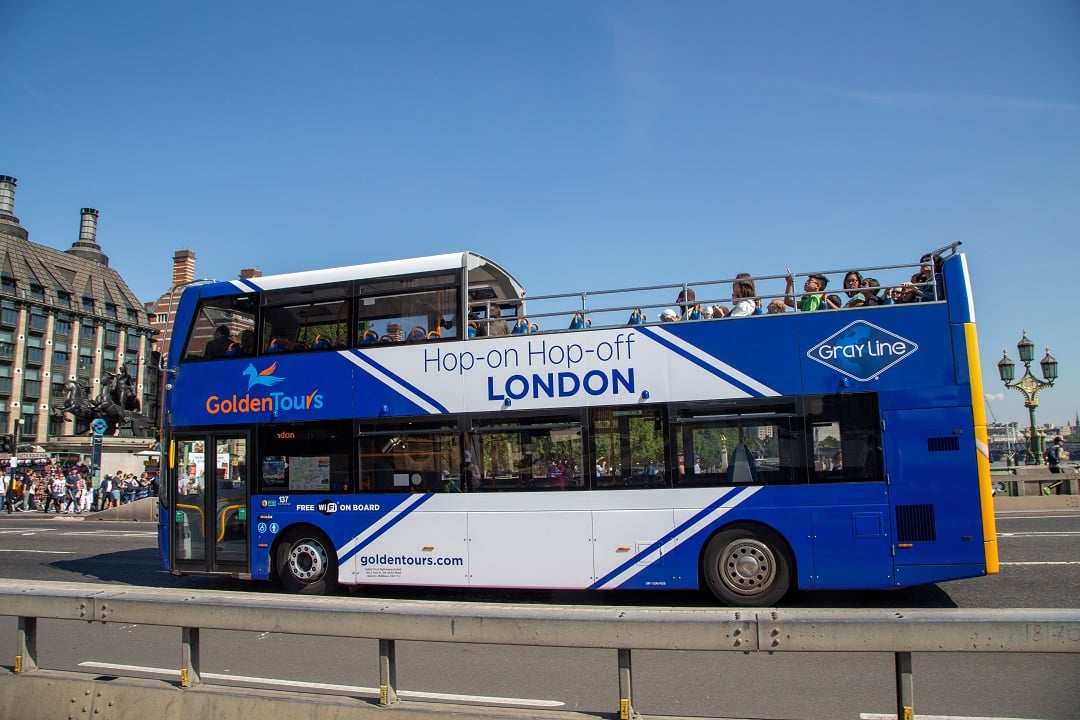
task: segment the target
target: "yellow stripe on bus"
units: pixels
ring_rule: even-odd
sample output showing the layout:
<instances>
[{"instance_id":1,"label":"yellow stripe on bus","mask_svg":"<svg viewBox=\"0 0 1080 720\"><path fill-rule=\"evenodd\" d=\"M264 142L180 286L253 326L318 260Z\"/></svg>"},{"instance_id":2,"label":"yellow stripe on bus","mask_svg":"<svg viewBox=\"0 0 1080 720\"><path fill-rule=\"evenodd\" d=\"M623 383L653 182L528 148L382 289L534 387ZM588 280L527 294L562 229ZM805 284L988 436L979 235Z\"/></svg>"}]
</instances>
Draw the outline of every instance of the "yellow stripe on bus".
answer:
<instances>
[{"instance_id":1,"label":"yellow stripe on bus","mask_svg":"<svg viewBox=\"0 0 1080 720\"><path fill-rule=\"evenodd\" d=\"M977 455L977 466L985 555L987 574L996 574L1000 570L990 471L989 446L986 422L985 402L977 340L976 329L974 323L965 323L964 327L968 364L968 368L972 397L972 407Z\"/></svg>"}]
</instances>

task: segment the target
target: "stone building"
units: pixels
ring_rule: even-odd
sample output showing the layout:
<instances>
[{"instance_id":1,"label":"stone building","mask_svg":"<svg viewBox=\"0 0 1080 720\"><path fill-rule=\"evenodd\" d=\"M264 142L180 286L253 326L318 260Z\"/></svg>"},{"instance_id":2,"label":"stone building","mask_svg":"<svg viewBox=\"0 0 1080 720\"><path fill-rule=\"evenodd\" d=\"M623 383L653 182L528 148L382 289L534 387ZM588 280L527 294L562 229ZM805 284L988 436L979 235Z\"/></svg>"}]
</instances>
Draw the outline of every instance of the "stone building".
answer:
<instances>
[{"instance_id":1,"label":"stone building","mask_svg":"<svg viewBox=\"0 0 1080 720\"><path fill-rule=\"evenodd\" d=\"M86 436L89 423L55 411L65 400L68 382L81 383L90 399L99 395L106 372L115 373L123 366L135 380L144 416L159 417L159 359L150 344L155 333L146 310L110 263L97 240L98 210L82 208L78 239L64 252L29 241L29 233L14 214L16 178L0 175L0 433L18 434L20 446L37 445L60 451L63 437ZM154 426L140 432L152 437Z\"/></svg>"}]
</instances>

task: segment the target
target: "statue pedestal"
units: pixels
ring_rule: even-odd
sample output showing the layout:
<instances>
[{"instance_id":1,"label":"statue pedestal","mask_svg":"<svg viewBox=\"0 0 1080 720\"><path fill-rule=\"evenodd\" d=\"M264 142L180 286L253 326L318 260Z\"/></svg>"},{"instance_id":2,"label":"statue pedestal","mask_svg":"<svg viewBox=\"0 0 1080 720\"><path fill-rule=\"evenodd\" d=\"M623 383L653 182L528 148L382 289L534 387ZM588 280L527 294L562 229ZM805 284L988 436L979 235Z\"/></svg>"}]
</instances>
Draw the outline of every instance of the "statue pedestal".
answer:
<instances>
[{"instance_id":1,"label":"statue pedestal","mask_svg":"<svg viewBox=\"0 0 1080 720\"><path fill-rule=\"evenodd\" d=\"M147 456L146 452L156 447L154 439L102 436L101 465L102 476L119 472L140 474L149 469L158 472L158 455ZM62 456L77 457L76 461L91 465L93 437L89 435L50 437L44 444L45 450L55 458Z\"/></svg>"}]
</instances>

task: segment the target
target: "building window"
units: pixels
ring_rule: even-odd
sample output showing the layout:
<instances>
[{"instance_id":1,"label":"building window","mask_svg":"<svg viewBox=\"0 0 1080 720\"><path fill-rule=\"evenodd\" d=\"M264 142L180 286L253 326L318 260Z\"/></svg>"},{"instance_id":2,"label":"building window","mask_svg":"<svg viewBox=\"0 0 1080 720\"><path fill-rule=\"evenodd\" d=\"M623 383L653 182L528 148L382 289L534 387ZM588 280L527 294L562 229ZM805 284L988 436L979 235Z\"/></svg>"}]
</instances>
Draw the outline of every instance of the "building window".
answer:
<instances>
[{"instance_id":1,"label":"building window","mask_svg":"<svg viewBox=\"0 0 1080 720\"><path fill-rule=\"evenodd\" d=\"M16 326L18 322L19 311L17 305L13 302L9 300L0 301L0 324L7 326Z\"/></svg>"},{"instance_id":2,"label":"building window","mask_svg":"<svg viewBox=\"0 0 1080 720\"><path fill-rule=\"evenodd\" d=\"M15 347L13 343L4 341L0 341L0 359L14 359L15 353Z\"/></svg>"},{"instance_id":3,"label":"building window","mask_svg":"<svg viewBox=\"0 0 1080 720\"><path fill-rule=\"evenodd\" d=\"M41 301L44 301L45 295L44 287L39 284L31 283L30 285L29 294L31 298Z\"/></svg>"},{"instance_id":4,"label":"building window","mask_svg":"<svg viewBox=\"0 0 1080 720\"><path fill-rule=\"evenodd\" d=\"M53 381L51 385L50 394L52 399L62 399L66 398L67 391L66 388L66 382L60 381Z\"/></svg>"},{"instance_id":5,"label":"building window","mask_svg":"<svg viewBox=\"0 0 1080 720\"><path fill-rule=\"evenodd\" d=\"M53 363L54 372L65 373L71 357L67 351L63 351L55 350L53 354Z\"/></svg>"},{"instance_id":6,"label":"building window","mask_svg":"<svg viewBox=\"0 0 1080 720\"><path fill-rule=\"evenodd\" d=\"M71 298L71 294L65 291L58 289L56 293L56 305L64 307L72 307Z\"/></svg>"},{"instance_id":7,"label":"building window","mask_svg":"<svg viewBox=\"0 0 1080 720\"><path fill-rule=\"evenodd\" d=\"M47 318L43 309L35 307L30 309L29 328L32 331L41 332L45 332L47 325Z\"/></svg>"},{"instance_id":8,"label":"building window","mask_svg":"<svg viewBox=\"0 0 1080 720\"><path fill-rule=\"evenodd\" d=\"M44 350L40 347L26 347L26 362L30 364L41 365L44 360Z\"/></svg>"},{"instance_id":9,"label":"building window","mask_svg":"<svg viewBox=\"0 0 1080 720\"><path fill-rule=\"evenodd\" d=\"M54 335L66 337L71 335L72 321L70 315L67 313L57 313L54 323Z\"/></svg>"},{"instance_id":10,"label":"building window","mask_svg":"<svg viewBox=\"0 0 1080 720\"><path fill-rule=\"evenodd\" d=\"M15 294L16 290L16 281L14 277L8 275L0 276L0 291L10 294Z\"/></svg>"},{"instance_id":11,"label":"building window","mask_svg":"<svg viewBox=\"0 0 1080 720\"><path fill-rule=\"evenodd\" d=\"M94 313L94 300L92 296L82 296L82 308L84 312L90 313Z\"/></svg>"},{"instance_id":12,"label":"building window","mask_svg":"<svg viewBox=\"0 0 1080 720\"><path fill-rule=\"evenodd\" d=\"M120 345L120 335L118 327L114 324L110 323L105 326L106 329L104 342L106 346L114 348Z\"/></svg>"},{"instance_id":13,"label":"building window","mask_svg":"<svg viewBox=\"0 0 1080 720\"><path fill-rule=\"evenodd\" d=\"M165 324L168 322L169 314L167 313L156 313L154 317L154 322L158 324Z\"/></svg>"},{"instance_id":14,"label":"building window","mask_svg":"<svg viewBox=\"0 0 1080 720\"><path fill-rule=\"evenodd\" d=\"M129 331L126 337L126 345L128 353L137 353L140 347L140 336L133 331Z\"/></svg>"},{"instance_id":15,"label":"building window","mask_svg":"<svg viewBox=\"0 0 1080 720\"><path fill-rule=\"evenodd\" d=\"M41 382L38 380L34 380L26 379L24 382L23 393L24 397L35 398L35 399L40 397L41 389Z\"/></svg>"},{"instance_id":16,"label":"building window","mask_svg":"<svg viewBox=\"0 0 1080 720\"><path fill-rule=\"evenodd\" d=\"M138 312L136 309L128 307L127 310L127 317L129 322L134 323L138 323L139 319Z\"/></svg>"},{"instance_id":17,"label":"building window","mask_svg":"<svg viewBox=\"0 0 1080 720\"><path fill-rule=\"evenodd\" d=\"M105 302L105 312L108 317L113 318L117 318L118 316L117 307L115 303Z\"/></svg>"},{"instance_id":18,"label":"building window","mask_svg":"<svg viewBox=\"0 0 1080 720\"><path fill-rule=\"evenodd\" d=\"M21 438L29 438L36 437L38 432L38 415L26 413L22 415L23 423L20 435Z\"/></svg>"},{"instance_id":19,"label":"building window","mask_svg":"<svg viewBox=\"0 0 1080 720\"><path fill-rule=\"evenodd\" d=\"M92 321L84 321L80 329L80 340L91 342L95 339L95 326Z\"/></svg>"}]
</instances>

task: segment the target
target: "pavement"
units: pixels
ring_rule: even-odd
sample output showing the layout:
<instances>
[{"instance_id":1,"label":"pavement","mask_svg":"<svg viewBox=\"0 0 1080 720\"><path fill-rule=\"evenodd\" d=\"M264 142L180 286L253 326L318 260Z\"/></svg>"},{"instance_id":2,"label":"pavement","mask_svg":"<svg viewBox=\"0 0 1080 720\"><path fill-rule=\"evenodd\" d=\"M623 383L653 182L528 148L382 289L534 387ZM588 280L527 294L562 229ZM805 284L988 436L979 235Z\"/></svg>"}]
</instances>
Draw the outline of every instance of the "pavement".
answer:
<instances>
[{"instance_id":1,"label":"pavement","mask_svg":"<svg viewBox=\"0 0 1080 720\"><path fill-rule=\"evenodd\" d=\"M1005 496L994 496L994 511L1080 509L1080 495L1032 495L1019 497Z\"/></svg>"},{"instance_id":2,"label":"pavement","mask_svg":"<svg viewBox=\"0 0 1080 720\"><path fill-rule=\"evenodd\" d=\"M52 518L90 521L125 521L148 522L156 523L158 519L158 500L155 496L135 501L105 510L86 513L48 513ZM40 511L30 511L29 516L41 516ZM15 512L12 517L26 516L26 513ZM6 517L7 513L0 513Z\"/></svg>"}]
</instances>

